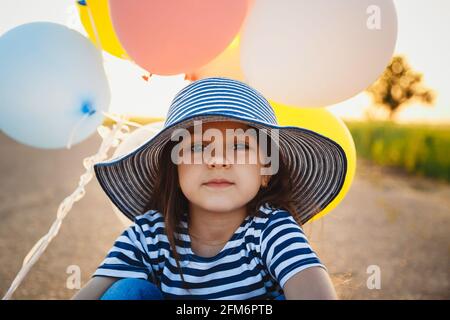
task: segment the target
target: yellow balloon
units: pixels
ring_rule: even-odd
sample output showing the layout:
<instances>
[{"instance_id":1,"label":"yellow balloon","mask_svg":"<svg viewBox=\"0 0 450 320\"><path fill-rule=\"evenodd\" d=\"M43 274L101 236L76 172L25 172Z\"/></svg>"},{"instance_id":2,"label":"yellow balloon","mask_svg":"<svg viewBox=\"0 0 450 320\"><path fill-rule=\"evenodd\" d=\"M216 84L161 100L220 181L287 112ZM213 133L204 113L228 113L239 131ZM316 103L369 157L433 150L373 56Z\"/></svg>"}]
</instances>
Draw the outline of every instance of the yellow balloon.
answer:
<instances>
[{"instance_id":1,"label":"yellow balloon","mask_svg":"<svg viewBox=\"0 0 450 320\"><path fill-rule=\"evenodd\" d=\"M108 0L86 0L81 2L85 4L80 4L80 1L77 1L77 5L81 21L92 42L97 45L97 38L99 38L101 48L113 55L125 59L129 59L129 58L119 41L116 35L110 18ZM95 28L94 30L91 20L93 21Z\"/></svg>"},{"instance_id":2,"label":"yellow balloon","mask_svg":"<svg viewBox=\"0 0 450 320\"><path fill-rule=\"evenodd\" d=\"M309 129L329 138L336 142L342 147L346 154L347 158L347 172L343 186L336 198L326 207L309 221L313 221L319 219L332 210L341 202L347 193L350 187L354 177L356 169L356 151L354 142L351 134L344 122L339 118L324 108L300 108L282 105L274 102L270 102L275 112L279 124L285 126L291 125Z\"/></svg>"}]
</instances>

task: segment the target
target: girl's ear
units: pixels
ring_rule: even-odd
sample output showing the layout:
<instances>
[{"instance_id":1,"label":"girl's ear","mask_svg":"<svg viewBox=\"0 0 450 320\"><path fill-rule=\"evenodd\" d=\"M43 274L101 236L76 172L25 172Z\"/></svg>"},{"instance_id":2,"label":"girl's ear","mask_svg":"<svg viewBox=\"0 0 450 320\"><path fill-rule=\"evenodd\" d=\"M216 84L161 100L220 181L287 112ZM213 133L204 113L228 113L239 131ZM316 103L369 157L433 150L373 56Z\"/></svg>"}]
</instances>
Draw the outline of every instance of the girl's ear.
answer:
<instances>
[{"instance_id":1,"label":"girl's ear","mask_svg":"<svg viewBox=\"0 0 450 320\"><path fill-rule=\"evenodd\" d=\"M261 184L263 188L267 187L270 180L272 176L271 174L265 174L267 175L262 175L262 182ZM268 168L272 165L269 163L264 165L263 166L263 167Z\"/></svg>"},{"instance_id":2,"label":"girl's ear","mask_svg":"<svg viewBox=\"0 0 450 320\"><path fill-rule=\"evenodd\" d=\"M268 183L270 179L270 176L266 175L265 174L262 178L262 187L265 188L268 186Z\"/></svg>"}]
</instances>

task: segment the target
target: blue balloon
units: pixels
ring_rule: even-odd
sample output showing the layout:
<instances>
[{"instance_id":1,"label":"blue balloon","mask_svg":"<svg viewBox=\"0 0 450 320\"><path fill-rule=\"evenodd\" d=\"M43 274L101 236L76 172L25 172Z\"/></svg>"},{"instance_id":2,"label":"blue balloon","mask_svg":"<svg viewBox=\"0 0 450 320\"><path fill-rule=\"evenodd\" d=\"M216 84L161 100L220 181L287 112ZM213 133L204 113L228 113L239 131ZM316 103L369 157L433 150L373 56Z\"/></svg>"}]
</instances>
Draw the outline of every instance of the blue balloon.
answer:
<instances>
[{"instance_id":1,"label":"blue balloon","mask_svg":"<svg viewBox=\"0 0 450 320\"><path fill-rule=\"evenodd\" d=\"M48 22L35 22L21 25L0 36L0 127L7 135L21 143L38 148L52 149L66 147L70 141L72 146L91 136L103 121L103 111L107 111L110 101L110 91L99 50L85 37L79 33L62 25Z\"/></svg>"}]
</instances>

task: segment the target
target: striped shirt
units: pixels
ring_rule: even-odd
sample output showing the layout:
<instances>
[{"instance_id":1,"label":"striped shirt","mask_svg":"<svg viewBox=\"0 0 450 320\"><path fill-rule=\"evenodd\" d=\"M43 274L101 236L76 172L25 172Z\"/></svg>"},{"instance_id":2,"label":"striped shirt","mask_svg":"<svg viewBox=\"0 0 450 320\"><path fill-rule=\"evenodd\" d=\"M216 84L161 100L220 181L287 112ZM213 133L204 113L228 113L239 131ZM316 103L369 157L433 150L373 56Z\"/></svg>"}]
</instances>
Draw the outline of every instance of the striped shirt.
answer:
<instances>
[{"instance_id":1,"label":"striped shirt","mask_svg":"<svg viewBox=\"0 0 450 320\"><path fill-rule=\"evenodd\" d=\"M317 265L327 270L311 247L302 229L287 211L279 209L271 209L267 204L260 207L256 216L247 216L218 254L212 257L197 256L191 249L186 216L183 218L180 239L176 241L180 264L185 281L184 286L164 230L164 221L161 213L151 210L135 218L134 223L119 236L103 261L92 276L105 276L121 278L139 278L148 280L157 285L166 299L272 299L284 293L282 289L287 280L300 271Z\"/></svg>"}]
</instances>

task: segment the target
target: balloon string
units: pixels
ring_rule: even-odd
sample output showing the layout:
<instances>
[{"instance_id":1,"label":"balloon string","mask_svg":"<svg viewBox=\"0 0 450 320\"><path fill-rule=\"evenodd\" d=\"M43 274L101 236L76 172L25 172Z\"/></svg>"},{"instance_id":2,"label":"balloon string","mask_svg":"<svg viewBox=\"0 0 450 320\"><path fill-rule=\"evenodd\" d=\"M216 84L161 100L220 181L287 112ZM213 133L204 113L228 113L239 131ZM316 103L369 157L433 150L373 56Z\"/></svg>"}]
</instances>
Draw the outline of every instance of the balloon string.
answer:
<instances>
[{"instance_id":1,"label":"balloon string","mask_svg":"<svg viewBox=\"0 0 450 320\"><path fill-rule=\"evenodd\" d=\"M129 119L122 115L120 115L114 114L110 112L102 111L103 115L112 120L116 121L116 122L120 120L123 121L124 124L130 125L136 127L141 127L144 126L140 124L135 122L130 121Z\"/></svg>"},{"instance_id":2,"label":"balloon string","mask_svg":"<svg viewBox=\"0 0 450 320\"><path fill-rule=\"evenodd\" d=\"M125 118L124 116L114 115L105 111L102 111L103 115L117 122L120 121L125 124L136 127L140 128L144 127L144 125L134 122L131 121ZM67 149L70 149L73 141L74 135L75 133L84 121L91 115L92 115L92 112L84 115L74 126L69 136L68 142L66 146ZM159 129L146 126L144 130L155 133L159 131Z\"/></svg>"},{"instance_id":3,"label":"balloon string","mask_svg":"<svg viewBox=\"0 0 450 320\"><path fill-rule=\"evenodd\" d=\"M94 34L96 41L96 45L102 56L102 46L98 32L96 26L91 10L90 6L89 5L89 1L86 1L86 5L89 18Z\"/></svg>"},{"instance_id":4,"label":"balloon string","mask_svg":"<svg viewBox=\"0 0 450 320\"><path fill-rule=\"evenodd\" d=\"M129 129L119 117L116 125L114 125L112 130L104 137L98 152L92 156L88 157L83 160L83 164L87 171L80 177L78 186L73 193L64 199L58 208L56 218L54 222L46 235L41 238L33 247L24 259L22 266L18 274L17 274L10 287L2 299L6 300L10 299L12 295L26 276L32 267L37 261L46 249L51 241L58 233L63 220L71 209L74 203L82 198L85 194L85 187L93 177L94 173L93 168L95 164L107 158L107 154L110 148L114 146L114 142L121 137L126 136Z\"/></svg>"},{"instance_id":5,"label":"balloon string","mask_svg":"<svg viewBox=\"0 0 450 320\"><path fill-rule=\"evenodd\" d=\"M117 122L119 118L125 124L135 127L144 129L145 130L151 132L156 133L160 131L160 129L156 128L152 128L148 126L145 126L136 122L131 121L125 118L121 115L122 116L117 115L104 111L102 111L103 115ZM161 122L155 122L158 123L163 123Z\"/></svg>"},{"instance_id":6,"label":"balloon string","mask_svg":"<svg viewBox=\"0 0 450 320\"><path fill-rule=\"evenodd\" d=\"M77 122L72 129L70 134L69 137L66 147L68 149L70 149L72 144L74 135L75 133L83 122L92 114L87 113L80 119Z\"/></svg>"}]
</instances>

